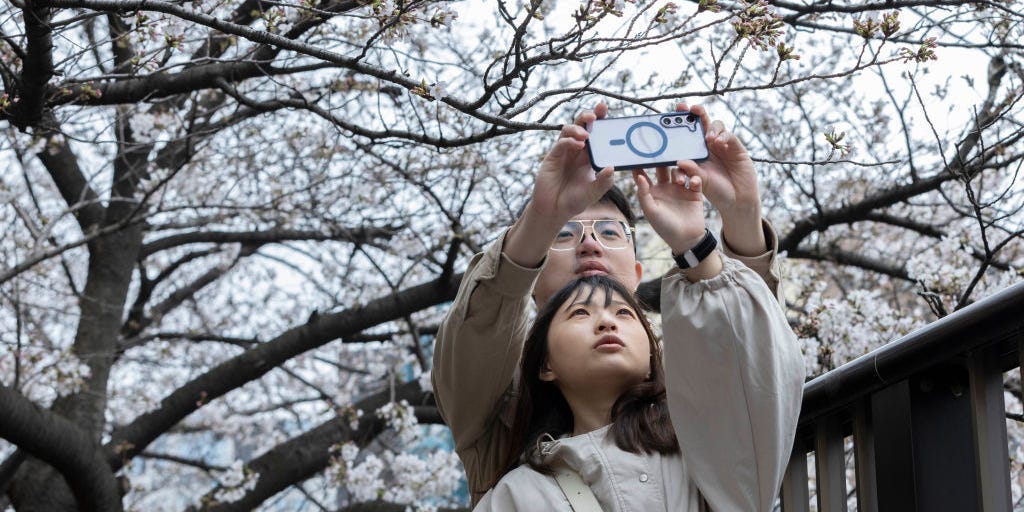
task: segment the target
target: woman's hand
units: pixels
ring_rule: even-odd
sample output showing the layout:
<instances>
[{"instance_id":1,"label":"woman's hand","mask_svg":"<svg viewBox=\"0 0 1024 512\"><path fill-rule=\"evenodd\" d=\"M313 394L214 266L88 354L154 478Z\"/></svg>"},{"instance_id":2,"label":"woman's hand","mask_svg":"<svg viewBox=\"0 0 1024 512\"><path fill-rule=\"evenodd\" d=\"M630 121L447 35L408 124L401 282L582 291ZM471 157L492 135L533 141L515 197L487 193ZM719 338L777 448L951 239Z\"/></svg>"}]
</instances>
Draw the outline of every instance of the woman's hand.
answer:
<instances>
[{"instance_id":1,"label":"woman's hand","mask_svg":"<svg viewBox=\"0 0 1024 512\"><path fill-rule=\"evenodd\" d=\"M678 162L679 167L671 169L664 167L656 168L656 181L652 181L645 170L633 170L633 176L636 184L639 202L646 218L656 232L669 246L674 254L678 255L693 248L705 235L703 195L704 182L698 174L699 169L693 161L688 160Z\"/></svg>"},{"instance_id":2,"label":"woman's hand","mask_svg":"<svg viewBox=\"0 0 1024 512\"><path fill-rule=\"evenodd\" d=\"M695 162L687 160L678 162L679 166L676 170L662 167L656 169L656 183L652 181L645 171L637 170L633 172L640 204L645 216L657 233L670 247L674 256L680 255L694 248L705 236L703 197L704 181L699 175L699 168ZM717 276L723 268L723 263L717 252L714 252L697 265L686 270L685 275L688 280L695 282Z\"/></svg>"}]
</instances>

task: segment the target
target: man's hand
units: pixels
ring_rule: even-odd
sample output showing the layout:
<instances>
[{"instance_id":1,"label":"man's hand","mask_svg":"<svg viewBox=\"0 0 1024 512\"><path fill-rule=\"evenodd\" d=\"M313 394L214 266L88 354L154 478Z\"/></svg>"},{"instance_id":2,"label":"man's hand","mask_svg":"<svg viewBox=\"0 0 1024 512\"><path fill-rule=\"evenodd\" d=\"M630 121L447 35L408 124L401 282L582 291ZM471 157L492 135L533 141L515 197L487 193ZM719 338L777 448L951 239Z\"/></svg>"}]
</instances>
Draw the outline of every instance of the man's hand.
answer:
<instances>
[{"instance_id":1,"label":"man's hand","mask_svg":"<svg viewBox=\"0 0 1024 512\"><path fill-rule=\"evenodd\" d=\"M711 121L703 106L695 105L687 109L700 117L710 155L707 160L699 164L697 176L702 180L704 194L721 215L723 224L723 235L731 249L742 255L752 256L763 253L767 249L761 222L761 205L757 177L753 162L745 147L736 135L727 130L721 120ZM686 103L679 103L676 110L687 110Z\"/></svg>"},{"instance_id":2,"label":"man's hand","mask_svg":"<svg viewBox=\"0 0 1024 512\"><path fill-rule=\"evenodd\" d=\"M542 162L535 181L532 199L528 208L539 214L557 219L559 227L602 197L612 187L614 170L610 167L606 168L595 174L592 168L588 153L585 148L585 142L589 135L584 126L596 119L605 117L607 113L607 106L600 102L593 111L587 110L578 115L573 125L567 125L562 128L559 138Z\"/></svg>"},{"instance_id":3,"label":"man's hand","mask_svg":"<svg viewBox=\"0 0 1024 512\"><path fill-rule=\"evenodd\" d=\"M595 174L585 147L585 142L589 135L584 127L593 120L607 116L607 106L600 102L593 111L587 110L577 116L573 125L566 125L560 130L559 138L543 160L536 177L532 198L506 238L503 252L514 262L525 267L536 267L542 262L553 239L566 222L599 200L613 185L614 170L610 166Z\"/></svg>"}]
</instances>

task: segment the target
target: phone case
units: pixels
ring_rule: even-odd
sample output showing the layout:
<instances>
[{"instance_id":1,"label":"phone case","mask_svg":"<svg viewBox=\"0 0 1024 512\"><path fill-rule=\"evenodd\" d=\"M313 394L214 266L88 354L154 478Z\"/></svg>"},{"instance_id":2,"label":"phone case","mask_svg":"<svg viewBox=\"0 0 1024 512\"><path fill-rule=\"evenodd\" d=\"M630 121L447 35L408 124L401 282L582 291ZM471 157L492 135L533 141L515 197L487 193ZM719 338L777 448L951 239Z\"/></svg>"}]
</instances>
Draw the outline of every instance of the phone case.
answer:
<instances>
[{"instance_id":1,"label":"phone case","mask_svg":"<svg viewBox=\"0 0 1024 512\"><path fill-rule=\"evenodd\" d=\"M673 166L680 160L704 161L709 155L702 126L699 117L686 111L617 118L598 119L586 126L589 132L587 147L593 168L597 171L611 165L617 170Z\"/></svg>"}]
</instances>

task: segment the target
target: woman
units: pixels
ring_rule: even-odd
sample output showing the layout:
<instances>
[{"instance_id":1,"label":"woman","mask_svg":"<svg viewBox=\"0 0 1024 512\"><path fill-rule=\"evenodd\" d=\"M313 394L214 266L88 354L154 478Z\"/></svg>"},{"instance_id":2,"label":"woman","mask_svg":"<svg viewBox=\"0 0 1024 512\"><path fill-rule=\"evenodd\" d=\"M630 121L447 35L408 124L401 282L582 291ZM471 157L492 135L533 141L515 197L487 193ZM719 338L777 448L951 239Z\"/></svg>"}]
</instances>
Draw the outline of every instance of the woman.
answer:
<instances>
[{"instance_id":1,"label":"woman","mask_svg":"<svg viewBox=\"0 0 1024 512\"><path fill-rule=\"evenodd\" d=\"M510 467L474 510L512 511L572 510L552 471L565 467L579 474L605 511L620 510L721 511L771 510L793 442L804 372L795 339L774 297L756 274L734 260L723 258L723 270L714 278L694 284L678 274L666 278L663 284L664 357L647 320L632 294L612 278L596 275L571 281L542 308L527 339L520 365L519 400L506 459Z\"/></svg>"}]
</instances>

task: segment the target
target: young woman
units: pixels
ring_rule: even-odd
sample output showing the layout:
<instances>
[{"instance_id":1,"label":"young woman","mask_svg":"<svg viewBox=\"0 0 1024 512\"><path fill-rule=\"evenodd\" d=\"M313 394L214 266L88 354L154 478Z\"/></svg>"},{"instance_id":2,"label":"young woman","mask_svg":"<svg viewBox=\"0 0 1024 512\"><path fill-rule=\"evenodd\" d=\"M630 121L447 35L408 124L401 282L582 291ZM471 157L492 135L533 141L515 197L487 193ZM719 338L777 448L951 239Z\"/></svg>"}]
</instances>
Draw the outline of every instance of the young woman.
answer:
<instances>
[{"instance_id":1,"label":"young woman","mask_svg":"<svg viewBox=\"0 0 1024 512\"><path fill-rule=\"evenodd\" d=\"M663 350L633 295L614 279L599 275L576 279L554 295L540 311L525 344L517 389L519 398L506 458L508 470L474 510L493 511L572 510L552 472L566 468L579 474L605 511L696 511L708 508L718 511L771 510L792 445L804 373L799 351L781 310L759 276L737 262L727 259L717 278L694 285L681 276L666 279L664 295L679 297L670 310L663 310L665 333Z\"/></svg>"}]
</instances>

